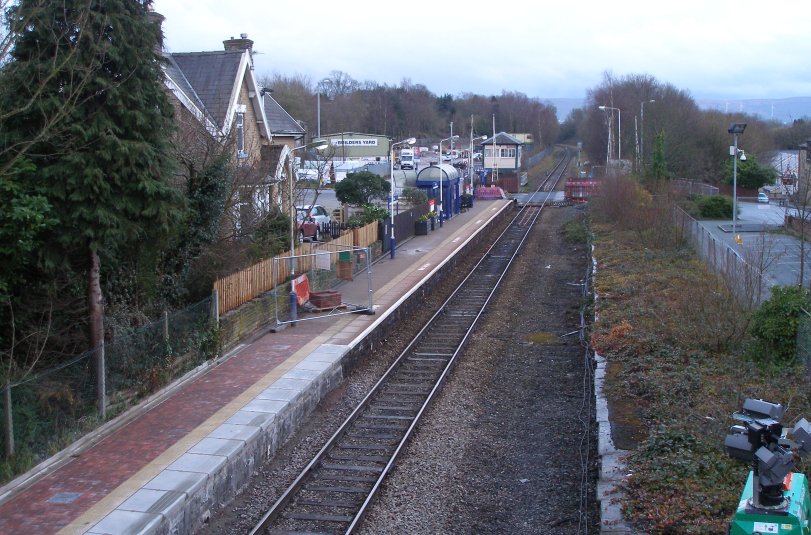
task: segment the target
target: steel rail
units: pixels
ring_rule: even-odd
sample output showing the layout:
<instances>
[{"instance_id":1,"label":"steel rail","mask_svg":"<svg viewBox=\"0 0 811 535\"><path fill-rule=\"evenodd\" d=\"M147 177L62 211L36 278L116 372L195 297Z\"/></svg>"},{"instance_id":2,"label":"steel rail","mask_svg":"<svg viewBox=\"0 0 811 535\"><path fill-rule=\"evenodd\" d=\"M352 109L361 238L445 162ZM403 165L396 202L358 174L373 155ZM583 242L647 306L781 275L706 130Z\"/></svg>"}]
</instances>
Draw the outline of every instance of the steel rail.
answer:
<instances>
[{"instance_id":1,"label":"steel rail","mask_svg":"<svg viewBox=\"0 0 811 535\"><path fill-rule=\"evenodd\" d=\"M362 520L386 476L407 444L422 416L429 407L453 368L458 357L527 238L555 186L563 175L570 159L567 151L536 191L550 185L549 192L541 206L523 206L464 279L432 316L344 422L250 532L254 535L264 532L273 523L278 527L271 533L352 533Z\"/></svg>"}]
</instances>

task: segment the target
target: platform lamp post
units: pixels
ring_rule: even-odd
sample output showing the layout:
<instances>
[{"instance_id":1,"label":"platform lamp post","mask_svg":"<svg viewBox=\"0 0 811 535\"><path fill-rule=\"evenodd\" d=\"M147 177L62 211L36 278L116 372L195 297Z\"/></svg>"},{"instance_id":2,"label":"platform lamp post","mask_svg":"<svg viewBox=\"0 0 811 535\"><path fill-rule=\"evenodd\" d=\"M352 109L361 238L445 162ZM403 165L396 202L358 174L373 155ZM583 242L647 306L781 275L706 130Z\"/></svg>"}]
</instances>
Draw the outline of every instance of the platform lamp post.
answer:
<instances>
[{"instance_id":1,"label":"platform lamp post","mask_svg":"<svg viewBox=\"0 0 811 535\"><path fill-rule=\"evenodd\" d=\"M478 142L487 139L488 136L485 135L474 138L472 128L471 130L470 148L469 159L469 164L468 171L470 178L470 195L472 196L474 192L473 166L473 156L474 142Z\"/></svg>"},{"instance_id":2,"label":"platform lamp post","mask_svg":"<svg viewBox=\"0 0 811 535\"><path fill-rule=\"evenodd\" d=\"M618 161L621 162L621 111L619 108L601 105L597 109L604 110L616 110L618 113ZM609 140L610 138L610 127L609 125ZM608 157L607 159L607 168L608 166ZM610 146L609 148L609 155L610 153Z\"/></svg>"},{"instance_id":3,"label":"platform lamp post","mask_svg":"<svg viewBox=\"0 0 811 535\"><path fill-rule=\"evenodd\" d=\"M321 95L323 91L323 85L332 83L332 80L329 78L325 78L320 81L316 87L317 95L317 133L316 138L319 139L321 138L321 108L320 103Z\"/></svg>"},{"instance_id":4,"label":"platform lamp post","mask_svg":"<svg viewBox=\"0 0 811 535\"><path fill-rule=\"evenodd\" d=\"M733 238L737 243L741 243L736 233L737 229L737 162L739 150L738 149L738 135L742 134L747 126L746 123L731 123L728 129L728 133L732 134L733 138L733 144L730 148L730 155L733 159L733 223L732 228Z\"/></svg>"},{"instance_id":5,"label":"platform lamp post","mask_svg":"<svg viewBox=\"0 0 811 535\"><path fill-rule=\"evenodd\" d=\"M398 142L390 144L390 195L389 199L390 221L390 258L395 259L395 247L396 243L395 236L394 211L394 198L395 194L394 177L394 162L395 156L394 147L400 145L412 145L416 143L416 138L412 137L411 138Z\"/></svg>"},{"instance_id":6,"label":"platform lamp post","mask_svg":"<svg viewBox=\"0 0 811 535\"><path fill-rule=\"evenodd\" d=\"M641 102L640 107L640 133L639 148L641 164L640 166L644 171L645 165L644 140L644 107L646 103L656 103L655 99L650 99Z\"/></svg>"},{"instance_id":7,"label":"platform lamp post","mask_svg":"<svg viewBox=\"0 0 811 535\"><path fill-rule=\"evenodd\" d=\"M444 212L443 207L443 181L441 165L442 145L443 141L451 141L451 143L453 139L457 139L460 137L457 135L452 135L451 137L439 140L439 158L437 167L439 174L439 181L440 199L438 211L439 217L439 222L441 228L443 225Z\"/></svg>"},{"instance_id":8,"label":"platform lamp post","mask_svg":"<svg viewBox=\"0 0 811 535\"><path fill-rule=\"evenodd\" d=\"M292 148L288 155L288 173L291 226L290 230L291 242L290 279L291 283L290 304L291 319L294 325L297 318L297 296L295 288L296 258L295 260L296 242L296 232L297 226L296 211L294 197L294 184L295 180L293 164L293 156L296 151L309 148L319 151L326 149L328 145L324 140L318 139L310 143Z\"/></svg>"}]
</instances>

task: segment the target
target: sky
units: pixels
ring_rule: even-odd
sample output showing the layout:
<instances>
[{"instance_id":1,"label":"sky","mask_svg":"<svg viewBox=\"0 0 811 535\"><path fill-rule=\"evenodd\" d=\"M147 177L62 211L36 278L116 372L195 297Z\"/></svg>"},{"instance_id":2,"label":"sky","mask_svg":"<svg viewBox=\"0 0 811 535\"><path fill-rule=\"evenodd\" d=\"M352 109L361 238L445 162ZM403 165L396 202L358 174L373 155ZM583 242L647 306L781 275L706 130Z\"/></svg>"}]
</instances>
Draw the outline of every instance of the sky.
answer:
<instances>
[{"instance_id":1,"label":"sky","mask_svg":"<svg viewBox=\"0 0 811 535\"><path fill-rule=\"evenodd\" d=\"M587 91L601 85L607 72L617 79L629 75L647 75L686 91L696 99L772 99L811 96L811 40L802 3L779 0L683 0L666 2L634 0L551 2L547 0L474 1L303 0L154 0L154 10L164 15L165 47L171 52L223 50L222 41L246 33L254 42L256 74L262 75L304 76L314 85L334 71L342 71L360 82L371 81L396 87L404 81L423 85L435 95L498 95L505 91L522 93L532 98L584 98Z\"/></svg>"}]
</instances>

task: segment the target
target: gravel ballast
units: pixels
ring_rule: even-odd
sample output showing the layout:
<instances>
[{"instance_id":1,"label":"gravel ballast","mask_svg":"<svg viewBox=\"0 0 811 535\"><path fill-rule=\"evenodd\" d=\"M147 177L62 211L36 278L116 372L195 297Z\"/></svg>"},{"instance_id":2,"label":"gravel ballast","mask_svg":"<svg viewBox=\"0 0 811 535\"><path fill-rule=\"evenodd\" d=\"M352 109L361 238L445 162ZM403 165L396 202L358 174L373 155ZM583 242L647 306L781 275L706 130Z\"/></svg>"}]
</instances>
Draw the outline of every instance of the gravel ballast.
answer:
<instances>
[{"instance_id":1,"label":"gravel ballast","mask_svg":"<svg viewBox=\"0 0 811 535\"><path fill-rule=\"evenodd\" d=\"M586 244L565 241L564 223L583 214L578 207L546 208L445 385L386 481L358 532L367 534L516 533L599 533L599 517L595 499L596 463L590 357L579 338L582 285L588 263ZM474 253L427 300L423 311L403 322L323 402L301 430L285 444L242 494L215 514L203 533L246 533L293 480L355 406L478 258Z\"/></svg>"}]
</instances>

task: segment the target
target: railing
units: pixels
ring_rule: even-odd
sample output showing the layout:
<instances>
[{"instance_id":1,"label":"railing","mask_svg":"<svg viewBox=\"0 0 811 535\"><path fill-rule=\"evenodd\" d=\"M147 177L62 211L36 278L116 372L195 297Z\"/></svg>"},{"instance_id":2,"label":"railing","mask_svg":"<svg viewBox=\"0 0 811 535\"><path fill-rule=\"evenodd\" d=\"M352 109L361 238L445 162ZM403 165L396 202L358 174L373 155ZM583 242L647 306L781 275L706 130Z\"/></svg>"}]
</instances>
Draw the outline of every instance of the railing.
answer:
<instances>
[{"instance_id":1,"label":"railing","mask_svg":"<svg viewBox=\"0 0 811 535\"><path fill-rule=\"evenodd\" d=\"M706 184L685 179L673 179L671 182L673 191L676 192L691 195L714 196L719 194L719 190L717 187Z\"/></svg>"},{"instance_id":2,"label":"railing","mask_svg":"<svg viewBox=\"0 0 811 535\"><path fill-rule=\"evenodd\" d=\"M749 305L757 305L770 296L769 283L762 269L757 268L758 264L768 263L768 259L755 257L747 258L743 255L754 254L764 254L768 247L763 247L743 250L743 254L732 248L723 241L718 239L696 220L678 206L674 206L672 213L674 225L679 229L681 233L693 246L701 259L718 273L723 276L729 287L742 302Z\"/></svg>"},{"instance_id":3,"label":"railing","mask_svg":"<svg viewBox=\"0 0 811 535\"><path fill-rule=\"evenodd\" d=\"M117 415L217 354L218 346L216 331L212 325L212 299L208 299L182 310L164 314L162 318L105 342L101 349L88 351L58 366L6 383L0 401L2 417L3 453L6 460L13 455L16 460L0 469L0 483L42 461L81 436L94 430L105 421L105 417ZM103 362L104 392L99 393L95 365Z\"/></svg>"},{"instance_id":4,"label":"railing","mask_svg":"<svg viewBox=\"0 0 811 535\"><path fill-rule=\"evenodd\" d=\"M223 314L236 308L262 294L287 281L290 275L290 270L287 263L280 264L282 268L273 273L273 258L268 258L231 275L215 281L214 285L218 298L219 313ZM378 240L378 222L373 222L363 227L357 228L328 243L339 246L353 246L366 247ZM310 255L318 250L318 243L304 242L296 246L295 254L303 257L297 262L297 272L310 270L313 259ZM293 256L290 251L285 251L276 257L288 257Z\"/></svg>"}]
</instances>

